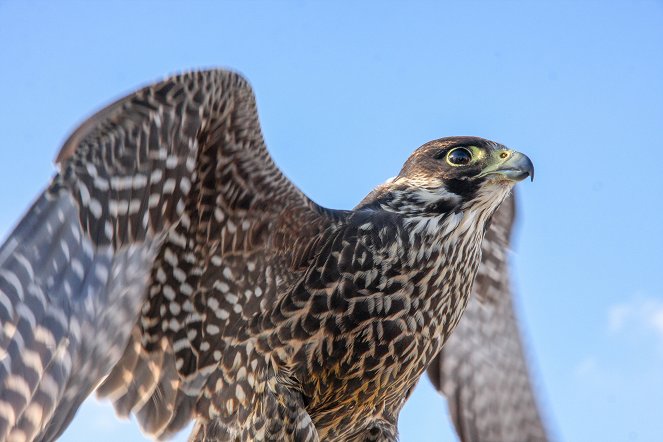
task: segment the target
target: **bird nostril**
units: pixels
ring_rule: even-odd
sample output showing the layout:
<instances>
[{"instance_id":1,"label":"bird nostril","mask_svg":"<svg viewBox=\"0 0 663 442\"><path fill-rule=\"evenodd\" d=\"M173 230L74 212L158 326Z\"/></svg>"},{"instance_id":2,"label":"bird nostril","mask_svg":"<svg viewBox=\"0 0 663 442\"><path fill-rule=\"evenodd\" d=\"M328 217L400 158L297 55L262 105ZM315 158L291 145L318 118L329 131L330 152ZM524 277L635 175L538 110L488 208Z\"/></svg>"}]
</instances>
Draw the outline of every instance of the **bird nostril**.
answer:
<instances>
[{"instance_id":1,"label":"bird nostril","mask_svg":"<svg viewBox=\"0 0 663 442\"><path fill-rule=\"evenodd\" d=\"M504 159L508 157L508 153L507 152L503 152L500 154L500 158Z\"/></svg>"}]
</instances>

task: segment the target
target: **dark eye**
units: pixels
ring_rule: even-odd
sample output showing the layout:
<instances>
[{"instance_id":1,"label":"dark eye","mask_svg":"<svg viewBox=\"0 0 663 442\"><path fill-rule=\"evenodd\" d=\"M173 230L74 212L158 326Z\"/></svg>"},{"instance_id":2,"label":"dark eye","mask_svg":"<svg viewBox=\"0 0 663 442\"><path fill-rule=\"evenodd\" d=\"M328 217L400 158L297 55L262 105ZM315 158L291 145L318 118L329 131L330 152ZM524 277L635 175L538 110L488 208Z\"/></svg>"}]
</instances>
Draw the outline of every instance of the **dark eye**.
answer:
<instances>
[{"instance_id":1,"label":"dark eye","mask_svg":"<svg viewBox=\"0 0 663 442\"><path fill-rule=\"evenodd\" d=\"M466 165L471 162L472 158L471 152L468 149L460 147L462 148L457 148L451 151L447 155L447 162L452 165L459 166Z\"/></svg>"}]
</instances>

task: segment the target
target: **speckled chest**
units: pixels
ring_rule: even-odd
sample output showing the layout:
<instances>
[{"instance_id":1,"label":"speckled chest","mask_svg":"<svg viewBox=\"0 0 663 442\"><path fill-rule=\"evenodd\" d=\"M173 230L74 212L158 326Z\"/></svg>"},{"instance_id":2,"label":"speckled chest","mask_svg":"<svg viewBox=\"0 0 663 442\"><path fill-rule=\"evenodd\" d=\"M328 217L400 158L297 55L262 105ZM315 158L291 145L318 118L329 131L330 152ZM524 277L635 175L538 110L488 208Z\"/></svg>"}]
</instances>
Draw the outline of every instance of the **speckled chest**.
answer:
<instances>
[{"instance_id":1,"label":"speckled chest","mask_svg":"<svg viewBox=\"0 0 663 442\"><path fill-rule=\"evenodd\" d=\"M307 409L319 429L335 426L334 433L362 416L386 414L397 415L408 393L458 321L467 301L480 255L481 234L471 231L459 237L453 229L447 229L446 217L428 218L405 223L402 218L392 218L358 223L332 233L321 253L299 284L294 288L288 302L299 309L283 325L279 335L287 335L291 354L289 361L308 401Z\"/></svg>"}]
</instances>

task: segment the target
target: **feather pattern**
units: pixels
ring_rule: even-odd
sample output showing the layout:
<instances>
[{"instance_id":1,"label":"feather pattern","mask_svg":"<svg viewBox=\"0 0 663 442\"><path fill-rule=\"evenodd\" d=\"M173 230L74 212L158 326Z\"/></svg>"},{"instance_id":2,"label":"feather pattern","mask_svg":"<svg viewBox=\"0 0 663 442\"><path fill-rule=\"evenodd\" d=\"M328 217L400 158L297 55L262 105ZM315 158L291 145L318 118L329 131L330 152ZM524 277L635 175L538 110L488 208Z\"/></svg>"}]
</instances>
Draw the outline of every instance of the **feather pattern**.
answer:
<instances>
[{"instance_id":1,"label":"feather pattern","mask_svg":"<svg viewBox=\"0 0 663 442\"><path fill-rule=\"evenodd\" d=\"M169 244L181 246L179 232L196 228L196 240L207 239L210 229L196 221L210 214L216 201L228 208L224 213L217 208L216 219L228 216L228 230L243 232L241 236L228 235L222 246L231 249L260 238L260 227L230 220L231 214L259 204L280 212L288 206L296 206L293 217L310 210L306 223L319 215L306 197L281 175L272 162L262 142L253 95L246 81L237 74L219 70L184 74L146 88L116 102L94 115L75 131L63 147L57 159L61 171L0 248L0 322L2 326L0 344L0 440L53 440L62 432L81 402L126 354L116 369L132 373L112 389L113 372L100 392L118 397L116 404L120 413L137 412L142 424L153 431L166 421L179 428L188 422L191 399L179 391L172 348L159 341L147 353L142 346L136 346L138 324L132 329L150 294L156 294L152 273L159 279L159 263L171 260ZM195 200L187 198L193 186L204 187L201 183L210 173L224 173L225 199L199 191ZM227 168L210 167L210 161L221 159ZM186 206L205 202L192 211L185 212ZM154 410L155 400L169 404ZM173 416L175 410L186 417Z\"/></svg>"},{"instance_id":2,"label":"feather pattern","mask_svg":"<svg viewBox=\"0 0 663 442\"><path fill-rule=\"evenodd\" d=\"M452 420L462 442L503 441L508 442L544 442L549 439L537 402L527 364L526 355L514 310L509 279L508 253L510 248L511 232L515 217L515 198L511 197L496 211L482 246L482 259L473 288L473 292L467 308L459 324L437 358L433 360L428 370L428 374L435 387L446 396Z\"/></svg>"},{"instance_id":3,"label":"feather pattern","mask_svg":"<svg viewBox=\"0 0 663 442\"><path fill-rule=\"evenodd\" d=\"M321 208L305 196L277 168L264 146L252 90L241 76L227 71L211 70L178 75L144 88L100 110L71 135L57 158L60 171L0 249L0 389L0 439L52 441L59 436L91 390L111 399L119 415L133 414L144 431L158 438L168 437L194 419L198 422L191 440L397 440L397 417L410 390L456 327L467 304L471 286L479 264L486 225L515 182L506 175L484 176L483 169L492 171L513 156L508 174L522 165L521 178L534 172L528 158L497 143L474 137L454 137L431 141L415 151L394 181L378 188L351 212ZM442 160L456 147L470 155L470 148L482 154L466 168Z\"/></svg>"}]
</instances>

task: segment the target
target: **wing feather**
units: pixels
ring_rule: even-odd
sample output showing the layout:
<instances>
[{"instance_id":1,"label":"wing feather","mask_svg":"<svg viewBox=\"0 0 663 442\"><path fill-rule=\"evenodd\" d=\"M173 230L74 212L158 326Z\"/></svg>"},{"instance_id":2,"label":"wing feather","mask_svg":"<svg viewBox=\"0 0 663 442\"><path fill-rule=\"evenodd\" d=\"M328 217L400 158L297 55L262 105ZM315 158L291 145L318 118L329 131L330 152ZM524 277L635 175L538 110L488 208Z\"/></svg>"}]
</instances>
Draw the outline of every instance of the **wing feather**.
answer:
<instances>
[{"instance_id":1,"label":"wing feather","mask_svg":"<svg viewBox=\"0 0 663 442\"><path fill-rule=\"evenodd\" d=\"M484 240L482 260L473 288L473 293L463 317L438 356L429 367L428 374L435 387L447 397L450 414L461 442L535 442L547 441L548 437L536 400L536 395L531 382L524 349L513 306L509 276L508 259L511 231L515 215L515 203L513 197L505 201L495 215Z\"/></svg>"},{"instance_id":2,"label":"wing feather","mask_svg":"<svg viewBox=\"0 0 663 442\"><path fill-rule=\"evenodd\" d=\"M147 272L130 270L148 267L154 251L148 243L113 251L110 246L95 247L77 222L78 209L71 195L65 192L44 194L27 214L27 221L34 215L41 222L33 227L30 221L19 225L0 253L0 296L10 299L11 310L2 311L3 340L0 354L3 369L0 373L2 393L0 412L0 433L3 437L33 440L39 433L58 435L60 427L68 422L72 413L121 354L126 341L123 323L135 316L146 281Z\"/></svg>"},{"instance_id":3,"label":"wing feather","mask_svg":"<svg viewBox=\"0 0 663 442\"><path fill-rule=\"evenodd\" d=\"M164 438L182 428L196 413L206 418L211 402L218 399L219 365L226 357L226 340L234 338L243 324L272 303L277 293L277 285L287 284L309 255L316 236L338 218L341 214L318 206L301 193L276 167L266 150L260 134L253 96L246 95L244 102L249 108L255 130L228 134L227 125L235 119L224 105L218 111L227 116L208 126L200 139L202 145L216 147L200 150L197 159L197 173L187 202L186 219L169 231L153 268L151 288L125 355L98 390L99 395L112 397L120 414L134 413L143 431Z\"/></svg>"},{"instance_id":4,"label":"wing feather","mask_svg":"<svg viewBox=\"0 0 663 442\"><path fill-rule=\"evenodd\" d=\"M252 91L243 77L220 69L177 75L119 100L92 116L73 133L56 159L61 169L0 249L0 440L56 440L87 395L110 373L99 393L112 396L120 413L135 412L144 428L153 433L168 434L185 425L195 407L196 395L188 395L176 365L191 355L176 356L172 339L176 330L163 330L160 324L150 323L150 308L166 305L165 286L156 284L161 261L172 261L170 246L179 246L195 280L200 258L208 251L208 242L222 237L228 253L244 253L265 246L265 229L277 233L269 242L275 248L288 242L292 231L314 233L334 216L314 204L281 174L269 156L263 142ZM186 280L177 288L180 295L191 292ZM257 218L245 223L248 210Z\"/></svg>"}]
</instances>

